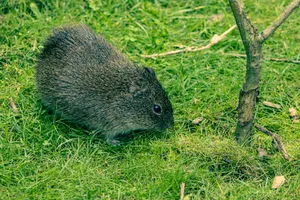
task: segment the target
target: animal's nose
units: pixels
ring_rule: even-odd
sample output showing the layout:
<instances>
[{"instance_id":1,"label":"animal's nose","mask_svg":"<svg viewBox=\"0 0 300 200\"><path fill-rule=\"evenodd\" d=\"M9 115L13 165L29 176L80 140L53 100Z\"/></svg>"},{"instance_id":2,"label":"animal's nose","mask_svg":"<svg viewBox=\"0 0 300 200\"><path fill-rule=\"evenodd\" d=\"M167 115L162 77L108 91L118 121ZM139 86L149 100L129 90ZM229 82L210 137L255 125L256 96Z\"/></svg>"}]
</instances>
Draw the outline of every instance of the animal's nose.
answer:
<instances>
[{"instance_id":1,"label":"animal's nose","mask_svg":"<svg viewBox=\"0 0 300 200\"><path fill-rule=\"evenodd\" d=\"M167 128L172 128L174 125L174 118L172 116L172 118L167 124Z\"/></svg>"}]
</instances>

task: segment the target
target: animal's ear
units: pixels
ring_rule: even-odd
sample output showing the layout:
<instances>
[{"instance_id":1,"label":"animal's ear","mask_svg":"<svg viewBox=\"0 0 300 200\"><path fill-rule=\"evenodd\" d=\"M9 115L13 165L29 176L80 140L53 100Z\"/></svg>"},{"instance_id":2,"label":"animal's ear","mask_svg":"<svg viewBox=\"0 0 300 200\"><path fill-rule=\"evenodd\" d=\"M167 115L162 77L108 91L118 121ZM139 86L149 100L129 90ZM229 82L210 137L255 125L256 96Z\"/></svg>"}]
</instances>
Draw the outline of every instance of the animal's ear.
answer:
<instances>
[{"instance_id":1,"label":"animal's ear","mask_svg":"<svg viewBox=\"0 0 300 200\"><path fill-rule=\"evenodd\" d=\"M156 77L155 71L150 67L144 67L145 71L148 73L149 73L155 77Z\"/></svg>"},{"instance_id":2,"label":"animal's ear","mask_svg":"<svg viewBox=\"0 0 300 200\"><path fill-rule=\"evenodd\" d=\"M149 88L148 85L142 84L138 84L132 83L132 84L130 87L129 85L128 92L133 98L136 97L143 95L147 95L145 94L149 92Z\"/></svg>"},{"instance_id":3,"label":"animal's ear","mask_svg":"<svg viewBox=\"0 0 300 200\"><path fill-rule=\"evenodd\" d=\"M142 68L143 71L142 72L143 76L138 80L135 82L134 80L128 88L128 93L132 98L137 97L143 95L144 95L149 92L149 80L151 80L156 76L154 71L152 68L148 67L143 67L145 68ZM142 69L140 68L137 69L140 70ZM142 71L138 72L140 73Z\"/></svg>"},{"instance_id":4,"label":"animal's ear","mask_svg":"<svg viewBox=\"0 0 300 200\"><path fill-rule=\"evenodd\" d=\"M136 85L133 85L129 87L128 90L129 94L133 97L135 97L139 96L144 92L146 91L146 88L143 88Z\"/></svg>"}]
</instances>

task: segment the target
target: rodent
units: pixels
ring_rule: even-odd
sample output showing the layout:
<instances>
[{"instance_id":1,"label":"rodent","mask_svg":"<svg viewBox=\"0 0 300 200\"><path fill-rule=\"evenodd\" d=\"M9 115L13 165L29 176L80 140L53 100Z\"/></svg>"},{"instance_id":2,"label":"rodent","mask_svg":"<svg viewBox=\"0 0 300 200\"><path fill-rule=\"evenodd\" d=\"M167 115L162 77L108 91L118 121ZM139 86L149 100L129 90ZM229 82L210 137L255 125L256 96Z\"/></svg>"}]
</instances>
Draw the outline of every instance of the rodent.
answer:
<instances>
[{"instance_id":1,"label":"rodent","mask_svg":"<svg viewBox=\"0 0 300 200\"><path fill-rule=\"evenodd\" d=\"M173 126L174 122L172 105L165 91L157 79L154 70L148 67L141 67L137 64L131 61L108 42L103 36L97 35L86 25L76 25L68 26L56 29L46 40L43 48L37 59L36 74L37 89L45 106L68 121L81 125L90 130L95 130L105 135L107 141L113 144L119 144L115 137L120 134L125 134L135 130L152 130L160 132Z\"/></svg>"}]
</instances>

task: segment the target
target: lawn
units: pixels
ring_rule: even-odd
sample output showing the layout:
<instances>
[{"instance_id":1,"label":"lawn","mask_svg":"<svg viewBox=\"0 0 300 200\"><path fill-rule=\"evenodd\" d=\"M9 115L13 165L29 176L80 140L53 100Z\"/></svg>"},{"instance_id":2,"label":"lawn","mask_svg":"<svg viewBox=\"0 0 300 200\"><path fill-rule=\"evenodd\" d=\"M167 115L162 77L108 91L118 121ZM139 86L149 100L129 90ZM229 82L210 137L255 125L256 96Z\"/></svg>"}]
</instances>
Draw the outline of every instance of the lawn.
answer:
<instances>
[{"instance_id":1,"label":"lawn","mask_svg":"<svg viewBox=\"0 0 300 200\"><path fill-rule=\"evenodd\" d=\"M230 54L243 54L244 50L237 28L224 39L208 50L172 55L150 59L143 58L142 55L165 52L188 46L205 46L215 34L221 34L235 24L231 10L226 0L183 1L177 0L117 0L113 1L79 0L69 1L49 0L1 0L0 5L0 199L180 199L180 183L185 182L185 194L187 199L300 199L300 124L292 123L287 109L294 107L300 114L300 68L297 64L264 60L263 65L260 97L256 109L255 122L280 135L291 158L288 162L271 144L271 138L255 130L252 142L249 146L239 146L234 139L234 131L236 125L238 94L242 84L245 71L245 59L230 56ZM115 147L107 144L104 138L74 125L69 124L51 114L43 107L35 85L35 71L36 59L46 38L55 27L77 23L85 23L104 36L131 59L142 65L150 66L155 69L158 78L168 93L174 109L175 124L173 128L161 133L135 133L120 146ZM264 57L300 60L300 11L298 8L264 45ZM247 0L245 3L251 20L261 30L267 26L283 11L289 0ZM288 181L276 190L271 189L273 178L278 175L283 175ZM261 101L268 101L281 105L281 109L270 108L263 105ZM269 154L265 157L258 157L257 147L266 149ZM205 119L196 126L190 122L198 116ZM16 105L18 112L14 112L10 106L10 97Z\"/></svg>"}]
</instances>

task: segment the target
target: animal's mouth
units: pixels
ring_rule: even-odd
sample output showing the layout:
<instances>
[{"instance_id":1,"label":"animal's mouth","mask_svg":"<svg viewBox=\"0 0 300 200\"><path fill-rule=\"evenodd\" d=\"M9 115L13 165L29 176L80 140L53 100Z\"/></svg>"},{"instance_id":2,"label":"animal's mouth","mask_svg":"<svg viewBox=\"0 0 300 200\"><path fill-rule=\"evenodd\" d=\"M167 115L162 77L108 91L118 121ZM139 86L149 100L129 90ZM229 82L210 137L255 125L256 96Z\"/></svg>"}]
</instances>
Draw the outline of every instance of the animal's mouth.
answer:
<instances>
[{"instance_id":1,"label":"animal's mouth","mask_svg":"<svg viewBox=\"0 0 300 200\"><path fill-rule=\"evenodd\" d=\"M164 129L171 128L174 126L174 119L172 116L171 120L164 121L165 124Z\"/></svg>"},{"instance_id":2,"label":"animal's mouth","mask_svg":"<svg viewBox=\"0 0 300 200\"><path fill-rule=\"evenodd\" d=\"M174 125L174 119L168 123L167 124L167 128L172 128Z\"/></svg>"}]
</instances>

